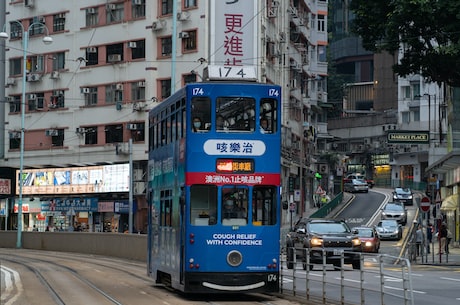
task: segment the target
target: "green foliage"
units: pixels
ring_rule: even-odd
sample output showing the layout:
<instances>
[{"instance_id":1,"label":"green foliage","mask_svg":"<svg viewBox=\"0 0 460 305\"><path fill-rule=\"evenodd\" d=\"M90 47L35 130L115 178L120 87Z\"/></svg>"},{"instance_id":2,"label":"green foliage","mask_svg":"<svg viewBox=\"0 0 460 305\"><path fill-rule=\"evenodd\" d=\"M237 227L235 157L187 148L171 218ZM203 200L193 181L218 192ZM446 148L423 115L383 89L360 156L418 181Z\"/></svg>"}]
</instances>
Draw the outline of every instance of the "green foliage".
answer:
<instances>
[{"instance_id":1,"label":"green foliage","mask_svg":"<svg viewBox=\"0 0 460 305\"><path fill-rule=\"evenodd\" d=\"M375 52L387 51L396 56L398 52L402 59L394 67L394 71L401 76L406 76L412 73L420 74L430 82L444 82L452 86L460 86L460 0L441 0L437 1L429 0L352 0L350 8L355 15L353 31L363 39L363 46L368 50Z\"/></svg>"}]
</instances>

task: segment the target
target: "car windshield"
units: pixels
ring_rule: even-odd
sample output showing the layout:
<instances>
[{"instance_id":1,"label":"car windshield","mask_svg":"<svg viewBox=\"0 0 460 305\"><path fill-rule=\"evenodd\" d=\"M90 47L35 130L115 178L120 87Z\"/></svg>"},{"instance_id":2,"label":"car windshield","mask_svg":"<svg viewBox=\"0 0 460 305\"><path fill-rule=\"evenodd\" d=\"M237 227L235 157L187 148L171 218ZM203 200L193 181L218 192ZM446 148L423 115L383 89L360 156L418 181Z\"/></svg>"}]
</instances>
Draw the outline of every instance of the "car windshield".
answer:
<instances>
[{"instance_id":1,"label":"car windshield","mask_svg":"<svg viewBox=\"0 0 460 305\"><path fill-rule=\"evenodd\" d=\"M379 224L380 227L397 227L397 222L393 220L382 220Z\"/></svg>"},{"instance_id":2,"label":"car windshield","mask_svg":"<svg viewBox=\"0 0 460 305\"><path fill-rule=\"evenodd\" d=\"M371 229L363 228L359 228L357 229L356 229L358 233L358 236L361 237L373 237L373 230Z\"/></svg>"},{"instance_id":3,"label":"car windshield","mask_svg":"<svg viewBox=\"0 0 460 305\"><path fill-rule=\"evenodd\" d=\"M391 211L403 211L403 207L401 205L393 204L387 204L384 209L384 210Z\"/></svg>"},{"instance_id":4,"label":"car windshield","mask_svg":"<svg viewBox=\"0 0 460 305\"><path fill-rule=\"evenodd\" d=\"M402 195L411 194L411 190L408 188L397 188L396 187L395 192L398 194Z\"/></svg>"},{"instance_id":5,"label":"car windshield","mask_svg":"<svg viewBox=\"0 0 460 305\"><path fill-rule=\"evenodd\" d=\"M350 229L345 224L340 222L338 223L331 222L329 223L310 223L309 226L309 232L314 233L320 234L341 233L350 233Z\"/></svg>"}]
</instances>

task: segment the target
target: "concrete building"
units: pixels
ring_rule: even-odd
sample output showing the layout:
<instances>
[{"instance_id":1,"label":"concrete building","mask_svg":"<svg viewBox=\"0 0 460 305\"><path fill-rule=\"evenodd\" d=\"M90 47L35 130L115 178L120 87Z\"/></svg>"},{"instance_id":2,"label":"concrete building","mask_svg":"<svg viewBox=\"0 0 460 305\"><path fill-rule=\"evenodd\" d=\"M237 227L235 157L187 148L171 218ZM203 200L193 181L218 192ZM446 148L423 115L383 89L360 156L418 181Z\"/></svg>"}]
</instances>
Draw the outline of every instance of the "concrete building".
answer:
<instances>
[{"instance_id":1,"label":"concrete building","mask_svg":"<svg viewBox=\"0 0 460 305\"><path fill-rule=\"evenodd\" d=\"M35 212L24 211L24 227L68 226L76 220L91 231L114 230L123 232L128 222L128 205L134 204L134 229L143 232L147 215L145 191L148 129L147 114L150 109L188 82L200 81L203 68L210 64L253 65L257 67L259 81L277 83L285 88L283 95L283 199L299 203L296 212L301 213L307 209L313 197L313 179L309 172L316 171L316 147L325 147L328 136L326 118L321 108L327 106L326 82L327 70L326 52L327 40L327 1L319 0L285 1L251 1L226 3L189 0L160 2L141 0L107 1L103 0L59 1L19 0L5 3L5 32L9 36L5 43L5 127L0 137L2 141L2 169L18 170L23 157L23 174L43 178L23 187L23 204ZM223 35L219 32L231 25L223 23L227 4L240 8L246 35L246 57L243 62L222 61ZM80 175L84 180L84 172L92 171L112 172L111 181L120 186L101 192L102 179L81 183L86 187L56 188L46 178L49 172L62 172L62 179L67 179L66 175ZM0 176L11 181L12 190L4 194L3 204L13 212L13 196L18 201L16 174ZM42 44L42 38L52 37L52 44ZM14 212L10 217L10 227L16 222ZM49 184L50 188L36 188L40 183ZM26 84L22 84L24 66L26 71ZM21 150L21 135L25 144ZM82 202L89 208L80 208ZM68 205L80 207L71 210ZM129 182L122 179L131 176Z\"/></svg>"}]
</instances>

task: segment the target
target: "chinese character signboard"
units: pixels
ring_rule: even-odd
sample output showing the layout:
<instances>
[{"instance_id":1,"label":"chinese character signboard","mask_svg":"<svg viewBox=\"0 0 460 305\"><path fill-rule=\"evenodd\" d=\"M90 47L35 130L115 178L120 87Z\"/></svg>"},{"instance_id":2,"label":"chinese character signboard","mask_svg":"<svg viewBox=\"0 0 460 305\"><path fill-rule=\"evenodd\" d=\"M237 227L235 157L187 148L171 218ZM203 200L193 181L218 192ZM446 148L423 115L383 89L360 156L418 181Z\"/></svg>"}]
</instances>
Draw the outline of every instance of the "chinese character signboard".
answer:
<instances>
[{"instance_id":1,"label":"chinese character signboard","mask_svg":"<svg viewBox=\"0 0 460 305\"><path fill-rule=\"evenodd\" d=\"M211 35L210 48L211 64L217 65L236 66L256 66L258 57L256 53L255 43L257 42L257 19L253 16L257 16L256 11L257 2L253 0L215 0L211 2L211 14L210 23Z\"/></svg>"}]
</instances>

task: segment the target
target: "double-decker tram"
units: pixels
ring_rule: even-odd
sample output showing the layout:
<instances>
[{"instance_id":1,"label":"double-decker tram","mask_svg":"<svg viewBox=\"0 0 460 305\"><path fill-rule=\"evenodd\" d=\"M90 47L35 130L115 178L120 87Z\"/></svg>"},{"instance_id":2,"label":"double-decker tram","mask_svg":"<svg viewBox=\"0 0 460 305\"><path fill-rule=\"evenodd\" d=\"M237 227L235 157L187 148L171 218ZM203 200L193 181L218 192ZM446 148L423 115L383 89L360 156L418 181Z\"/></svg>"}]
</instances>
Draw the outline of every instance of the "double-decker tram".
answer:
<instances>
[{"instance_id":1,"label":"double-decker tram","mask_svg":"<svg viewBox=\"0 0 460 305\"><path fill-rule=\"evenodd\" d=\"M148 274L157 282L187 293L266 292L279 290L280 220L280 166L281 126L280 121L281 99L281 88L277 85L245 81L244 75L255 75L249 67L209 67L209 81L188 84L160 103L149 114L149 178L148 185L149 219L148 238ZM218 78L231 80L219 81L212 80L216 74Z\"/></svg>"}]
</instances>

